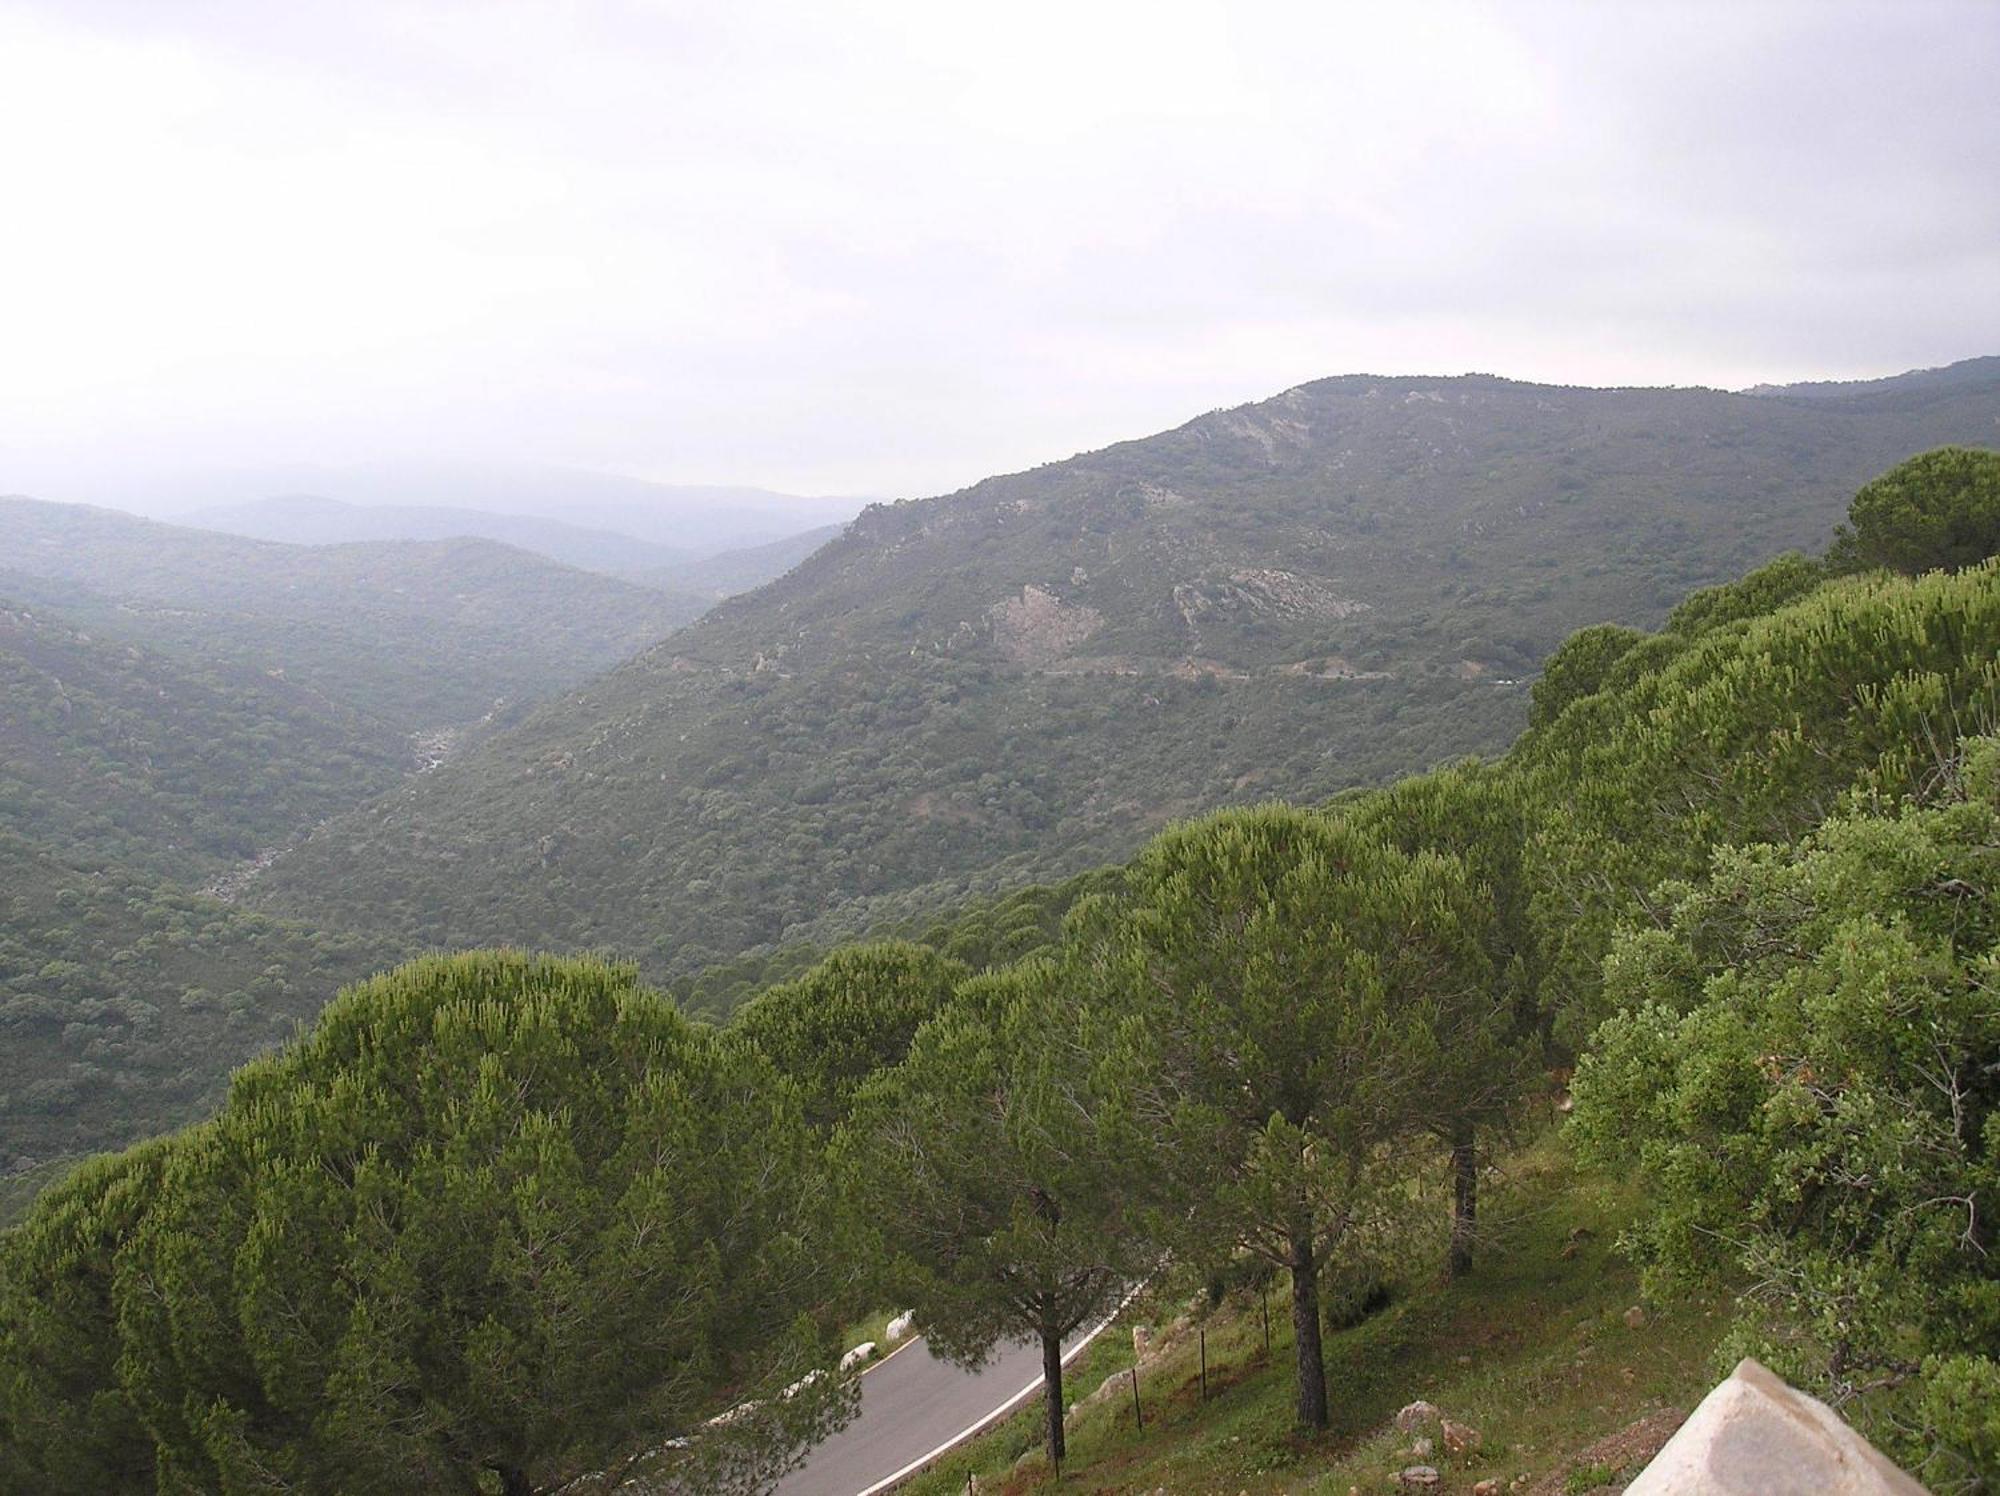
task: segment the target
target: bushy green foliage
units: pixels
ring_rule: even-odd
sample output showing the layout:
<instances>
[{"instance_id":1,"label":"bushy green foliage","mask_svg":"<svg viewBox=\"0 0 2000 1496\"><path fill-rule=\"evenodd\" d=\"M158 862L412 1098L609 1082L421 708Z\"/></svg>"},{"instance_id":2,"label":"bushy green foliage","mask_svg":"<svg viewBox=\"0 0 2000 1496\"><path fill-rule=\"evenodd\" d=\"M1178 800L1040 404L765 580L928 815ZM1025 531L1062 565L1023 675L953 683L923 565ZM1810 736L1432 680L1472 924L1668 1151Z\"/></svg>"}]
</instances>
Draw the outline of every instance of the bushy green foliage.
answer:
<instances>
[{"instance_id":1,"label":"bushy green foliage","mask_svg":"<svg viewBox=\"0 0 2000 1496\"><path fill-rule=\"evenodd\" d=\"M1578 1045L1605 1012L1597 970L1616 923L1643 910L1656 883L1700 872L1712 847L1732 840L1790 840L1821 820L1857 781L1891 795L1914 790L1931 777L1960 734L2000 722L2000 569L1990 565L1910 580L1881 574L1830 582L1787 608L1700 633L1656 670L1573 703L1554 721L1528 735L1508 759L1539 809L1527 856L1536 922L1566 1020L1561 1033Z\"/></svg>"},{"instance_id":2,"label":"bushy green foliage","mask_svg":"<svg viewBox=\"0 0 2000 1496\"><path fill-rule=\"evenodd\" d=\"M1066 915L1079 900L1094 894L1112 894L1122 887L1124 869L1114 866L1091 870L1057 884L1033 884L1002 895L970 897L944 914L888 922L871 930L876 936L923 945L975 972L1056 953ZM672 981L664 989L689 1013L723 1021L767 988L790 981L829 957L826 948L808 944L795 944L751 952Z\"/></svg>"},{"instance_id":3,"label":"bushy green foliage","mask_svg":"<svg viewBox=\"0 0 2000 1496\"><path fill-rule=\"evenodd\" d=\"M1840 528L1831 554L1838 565L1887 567L1910 575L1935 568L1953 570L1977 564L2000 553L2000 452L1949 445L1911 458L1861 488L1850 508L1848 524Z\"/></svg>"},{"instance_id":4,"label":"bushy green foliage","mask_svg":"<svg viewBox=\"0 0 2000 1496\"><path fill-rule=\"evenodd\" d=\"M807 1122L828 1130L845 1118L856 1088L873 1073L901 1063L918 1028L939 1012L968 973L966 967L925 947L896 941L842 948L800 977L767 990L739 1012L733 1027L799 1087Z\"/></svg>"},{"instance_id":5,"label":"bushy green foliage","mask_svg":"<svg viewBox=\"0 0 2000 1496\"><path fill-rule=\"evenodd\" d=\"M1975 740L1924 800L1839 815L1794 844L1720 849L1702 880L1662 888L1663 925L1624 933L1607 961L1608 1018L1577 1071L1577 1134L1599 1162L1637 1166L1654 1204L1635 1239L1656 1294L1739 1271L1750 1285L1741 1329L1747 1342L1786 1373L1867 1421L1878 1438L1947 1479L1955 1462L1990 1481L2000 1474L1989 1403L2000 1352L2000 1271L1993 1263L1993 1221L2000 1216L2000 739Z\"/></svg>"},{"instance_id":6,"label":"bushy green foliage","mask_svg":"<svg viewBox=\"0 0 2000 1496\"><path fill-rule=\"evenodd\" d=\"M1735 580L1696 591L1671 611L1664 626L1665 633L1689 636L1773 612L1805 596L1834 573L1824 561L1789 552Z\"/></svg>"},{"instance_id":7,"label":"bushy green foliage","mask_svg":"<svg viewBox=\"0 0 2000 1496\"><path fill-rule=\"evenodd\" d=\"M692 1027L623 968L488 952L416 963L347 991L300 1042L239 1072L222 1114L158 1150L88 1170L50 1195L8 1245L7 1292L38 1297L49 1259L69 1253L74 1321L102 1320L106 1277L116 1332L116 1383L103 1382L104 1350L73 1376L34 1353L39 1319L10 1317L8 1370L28 1384L15 1409L64 1400L110 1430L144 1424L160 1491L478 1489L487 1471L513 1496L603 1471L603 1489L641 1473L677 1489L755 1489L846 1406L841 1388L825 1377L714 1430L701 1420L802 1374L827 1347L809 1329L830 1269L813 1236L829 1215L816 1155L791 1092L748 1045Z\"/></svg>"},{"instance_id":8,"label":"bushy green foliage","mask_svg":"<svg viewBox=\"0 0 2000 1496\"><path fill-rule=\"evenodd\" d=\"M87 1162L42 1196L26 1227L0 1237L0 1487L8 1491L142 1493L154 1490L154 1446L117 1376L119 1341L112 1280L118 1253L154 1199L172 1144L155 1142Z\"/></svg>"},{"instance_id":9,"label":"bushy green foliage","mask_svg":"<svg viewBox=\"0 0 2000 1496\"><path fill-rule=\"evenodd\" d=\"M1491 766L1469 761L1395 783L1340 810L1347 820L1406 854L1438 853L1462 863L1470 889L1461 911L1482 953L1487 981L1443 988L1432 1021L1437 1053L1423 1075L1427 1099L1419 1123L1446 1144L1452 1155L1454 1205L1448 1265L1455 1274L1469 1271L1473 1263L1481 1137L1507 1125L1539 1061L1548 1016L1542 1006L1542 967L1524 866L1531 808L1514 779Z\"/></svg>"},{"instance_id":10,"label":"bushy green foliage","mask_svg":"<svg viewBox=\"0 0 2000 1496\"><path fill-rule=\"evenodd\" d=\"M1602 624L1573 633L1544 662L1541 676L1531 690L1530 726L1539 726L1555 719L1571 702L1600 690L1611 668L1647 636L1641 630L1617 624Z\"/></svg>"}]
</instances>

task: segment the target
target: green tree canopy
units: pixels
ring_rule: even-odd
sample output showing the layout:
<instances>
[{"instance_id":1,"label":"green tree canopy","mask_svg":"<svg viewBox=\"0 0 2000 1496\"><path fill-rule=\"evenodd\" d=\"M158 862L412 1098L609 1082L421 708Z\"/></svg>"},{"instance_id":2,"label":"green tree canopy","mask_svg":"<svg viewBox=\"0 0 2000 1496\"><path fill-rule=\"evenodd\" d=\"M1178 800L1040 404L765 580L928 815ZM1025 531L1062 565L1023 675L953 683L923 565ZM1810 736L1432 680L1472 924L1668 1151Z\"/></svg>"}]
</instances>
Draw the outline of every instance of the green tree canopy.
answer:
<instances>
[{"instance_id":1,"label":"green tree canopy","mask_svg":"<svg viewBox=\"0 0 2000 1496\"><path fill-rule=\"evenodd\" d=\"M589 961L481 953L416 962L344 992L302 1041L239 1072L223 1114L175 1144L154 1199L119 1256L115 1288L124 1386L157 1444L161 1490L482 1490L490 1477L507 1496L547 1490L599 1470L608 1485L644 1466L674 1489L754 1488L842 1405L831 1377L717 1430L703 1420L801 1371L825 1265L815 1232L826 1201L793 1093L747 1044L693 1027L625 970Z\"/></svg>"},{"instance_id":2,"label":"green tree canopy","mask_svg":"<svg viewBox=\"0 0 2000 1496\"><path fill-rule=\"evenodd\" d=\"M1046 1449L1052 1465L1064 1456L1061 1346L1064 1338L1114 1307L1128 1285L1152 1267L1151 1255L1137 1231L1130 1182L1108 1144L1103 1111L1117 1103L1110 1077L1117 1072L1080 1047L1075 995L1056 964L1042 959L971 980L951 1008L921 1030L904 1063L864 1085L841 1143L856 1201L878 1229L894 1290L915 1307L931 1344L955 1360L976 1365L1001 1341L1028 1338L1041 1346L1046 1389Z\"/></svg>"},{"instance_id":3,"label":"green tree canopy","mask_svg":"<svg viewBox=\"0 0 2000 1496\"><path fill-rule=\"evenodd\" d=\"M1318 1299L1321 1271L1334 1249L1363 1239L1373 1224L1408 1197L1399 1163L1385 1156L1385 1144L1423 1124L1439 1053L1440 1014L1489 989L1463 865L1432 854L1404 855L1344 821L1279 805L1215 815L1168 831L1146 849L1132 868L1130 910L1112 925L1099 963L1103 1008L1125 1014L1128 1040L1148 1047L1149 1097L1132 1111L1152 1132L1152 1166L1165 1191L1160 1223L1196 1256L1225 1247L1246 1248L1291 1271L1300 1422L1315 1429L1329 1422Z\"/></svg>"},{"instance_id":4,"label":"green tree canopy","mask_svg":"<svg viewBox=\"0 0 2000 1496\"><path fill-rule=\"evenodd\" d=\"M0 1490L27 1492L150 1492L155 1489L153 1443L117 1378L118 1339L112 1268L117 1249L150 1205L172 1144L161 1141L85 1162L40 1198L24 1226L0 1237Z\"/></svg>"},{"instance_id":5,"label":"green tree canopy","mask_svg":"<svg viewBox=\"0 0 2000 1496\"><path fill-rule=\"evenodd\" d=\"M1664 626L1664 633L1689 636L1767 614L1798 600L1830 577L1826 563L1792 552L1782 555L1733 581L1698 590L1673 609Z\"/></svg>"},{"instance_id":6,"label":"green tree canopy","mask_svg":"<svg viewBox=\"0 0 2000 1496\"><path fill-rule=\"evenodd\" d=\"M1422 1124L1451 1149L1453 1212L1448 1267L1455 1276L1471 1269L1476 1231L1480 1132L1504 1125L1535 1071L1544 1026L1538 957L1523 859L1531 811L1518 778L1470 759L1399 783L1356 803L1345 813L1351 821L1405 854L1438 853L1461 861L1472 888L1463 908L1479 947L1479 971L1488 978L1439 983L1435 1018L1436 1060L1425 1079L1431 1096Z\"/></svg>"},{"instance_id":7,"label":"green tree canopy","mask_svg":"<svg viewBox=\"0 0 2000 1496\"><path fill-rule=\"evenodd\" d=\"M1554 720L1569 703L1600 690L1610 669L1646 637L1643 631L1623 625L1607 623L1589 627L1571 634L1543 663L1542 674L1531 689L1530 723L1536 726Z\"/></svg>"},{"instance_id":8,"label":"green tree canopy","mask_svg":"<svg viewBox=\"0 0 2000 1496\"><path fill-rule=\"evenodd\" d=\"M1626 1010L1606 1022L1576 1076L1576 1133L1591 1158L1639 1169L1652 1208L1635 1239L1654 1291L1739 1271L1750 1285L1738 1334L1744 1344L1858 1417L1884 1442L1917 1459L1945 1448L1989 1482L2000 1475L2000 1448L1988 1400L2000 1385L2000 972L2000 740L1979 740L1933 802L1831 819L1799 844L1720 850L1706 879L1661 890L1666 925L1623 935L1606 964L1609 995Z\"/></svg>"},{"instance_id":9,"label":"green tree canopy","mask_svg":"<svg viewBox=\"0 0 2000 1496\"><path fill-rule=\"evenodd\" d=\"M808 1123L827 1130L844 1118L856 1087L872 1073L900 1062L919 1027L939 1011L968 972L963 965L925 946L898 941L843 947L798 978L766 990L741 1010L734 1025L799 1086Z\"/></svg>"},{"instance_id":10,"label":"green tree canopy","mask_svg":"<svg viewBox=\"0 0 2000 1496\"><path fill-rule=\"evenodd\" d=\"M1910 575L1937 568L1957 571L2000 553L2000 452L1948 445L1910 458L1864 486L1850 504L1849 523L1838 530L1831 557L1838 565L1887 567Z\"/></svg>"},{"instance_id":11,"label":"green tree canopy","mask_svg":"<svg viewBox=\"0 0 2000 1496\"><path fill-rule=\"evenodd\" d=\"M1779 611L1700 633L1667 662L1582 701L1525 737L1507 759L1507 771L1522 776L1538 810L1526 855L1537 942L1548 967L1544 981L1561 1011L1557 1038L1578 1047L1608 1010L1601 987L1602 962L1617 924L1648 907L1652 890L1665 879L1698 875L1717 844L1792 840L1822 820L1857 782L1893 795L1911 791L1937 775L1940 758L1967 728L2000 721L2000 573L1992 564L1913 579L1876 573L1829 582Z\"/></svg>"}]
</instances>

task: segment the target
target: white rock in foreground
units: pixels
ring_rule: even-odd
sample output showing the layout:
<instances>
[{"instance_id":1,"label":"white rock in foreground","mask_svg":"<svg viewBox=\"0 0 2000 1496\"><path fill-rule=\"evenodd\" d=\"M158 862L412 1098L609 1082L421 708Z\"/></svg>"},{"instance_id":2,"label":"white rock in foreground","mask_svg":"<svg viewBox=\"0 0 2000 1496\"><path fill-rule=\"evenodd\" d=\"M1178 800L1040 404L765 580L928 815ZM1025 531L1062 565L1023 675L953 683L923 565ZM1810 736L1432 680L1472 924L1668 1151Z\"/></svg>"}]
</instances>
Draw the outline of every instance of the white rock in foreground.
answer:
<instances>
[{"instance_id":1,"label":"white rock in foreground","mask_svg":"<svg viewBox=\"0 0 2000 1496\"><path fill-rule=\"evenodd\" d=\"M1708 1395L1626 1491L1626 1496L1925 1496L1924 1488L1874 1448L1826 1405L1795 1389L1753 1359L1746 1358Z\"/></svg>"}]
</instances>

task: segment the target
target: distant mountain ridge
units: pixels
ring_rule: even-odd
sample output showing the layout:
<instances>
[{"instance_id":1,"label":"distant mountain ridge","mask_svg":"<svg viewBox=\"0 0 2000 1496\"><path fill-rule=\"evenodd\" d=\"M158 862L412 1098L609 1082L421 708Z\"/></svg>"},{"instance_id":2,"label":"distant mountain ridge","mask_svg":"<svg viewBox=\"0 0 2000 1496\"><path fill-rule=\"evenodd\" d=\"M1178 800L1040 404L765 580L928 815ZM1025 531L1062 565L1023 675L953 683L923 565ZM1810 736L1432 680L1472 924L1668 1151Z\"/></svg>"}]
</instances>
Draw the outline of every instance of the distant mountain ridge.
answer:
<instances>
[{"instance_id":1,"label":"distant mountain ridge","mask_svg":"<svg viewBox=\"0 0 2000 1496\"><path fill-rule=\"evenodd\" d=\"M1812 400L1834 399L1847 400L1879 395L1903 401L1930 396L1947 397L1959 390L1979 388L2000 379L2000 354L1967 359L1942 367L1914 370L1890 377L1847 381L1817 381L1787 384L1759 384L1743 393L1764 397Z\"/></svg>"},{"instance_id":2,"label":"distant mountain ridge","mask_svg":"<svg viewBox=\"0 0 2000 1496\"><path fill-rule=\"evenodd\" d=\"M490 540L388 541L332 546L290 546L151 521L108 509L0 497L0 595L56 610L77 623L154 648L281 674L290 684L402 734L473 721L504 699L517 702L552 694L624 659L698 615L708 600L668 593L565 566Z\"/></svg>"},{"instance_id":3,"label":"distant mountain ridge","mask_svg":"<svg viewBox=\"0 0 2000 1496\"><path fill-rule=\"evenodd\" d=\"M325 545L366 541L480 539L497 541L578 568L632 579L698 558L695 551L606 530L586 528L540 517L436 506L365 505L317 495L296 494L195 510L175 517L178 524L258 539L301 545Z\"/></svg>"},{"instance_id":4,"label":"distant mountain ridge","mask_svg":"<svg viewBox=\"0 0 2000 1496\"><path fill-rule=\"evenodd\" d=\"M875 506L782 579L718 606L682 634L534 714L417 786L335 822L273 868L252 895L264 905L419 944L611 947L668 976L771 942L839 936L979 891L1066 873L1127 853L1165 820L1215 805L1278 796L1312 800L1461 753L1501 749L1523 722L1524 686L1544 653L1575 628L1609 619L1651 625L1692 588L1734 576L1785 548L1821 548L1858 484L1912 452L1946 442L2000 443L2000 365L1902 377L1850 396L1780 398L1697 389L1578 389L1480 377L1339 377L939 498Z\"/></svg>"},{"instance_id":5,"label":"distant mountain ridge","mask_svg":"<svg viewBox=\"0 0 2000 1496\"><path fill-rule=\"evenodd\" d=\"M853 517L867 501L862 498L800 495L747 486L675 484L568 467L439 461L379 461L341 465L279 464L225 469L23 473L0 470L0 491L30 491L50 499L109 506L180 524L201 511L253 505L277 495L324 495L359 508L445 509L550 521L564 526L617 533L697 556L764 544Z\"/></svg>"},{"instance_id":6,"label":"distant mountain ridge","mask_svg":"<svg viewBox=\"0 0 2000 1496\"><path fill-rule=\"evenodd\" d=\"M316 495L289 495L191 511L176 517L175 523L245 537L298 545L323 545L399 540L490 539L573 567L636 582L670 594L711 601L756 587L786 571L844 528L837 523L745 546L719 550L710 545L670 545L611 530L587 528L535 515L502 513L454 507L356 504ZM741 524L756 534L776 519L726 514L715 521L718 525Z\"/></svg>"},{"instance_id":7,"label":"distant mountain ridge","mask_svg":"<svg viewBox=\"0 0 2000 1496\"><path fill-rule=\"evenodd\" d=\"M674 591L686 591L723 598L749 591L789 571L821 547L839 536L847 526L835 523L757 546L723 552L697 560L671 563L638 573L634 579Z\"/></svg>"}]
</instances>

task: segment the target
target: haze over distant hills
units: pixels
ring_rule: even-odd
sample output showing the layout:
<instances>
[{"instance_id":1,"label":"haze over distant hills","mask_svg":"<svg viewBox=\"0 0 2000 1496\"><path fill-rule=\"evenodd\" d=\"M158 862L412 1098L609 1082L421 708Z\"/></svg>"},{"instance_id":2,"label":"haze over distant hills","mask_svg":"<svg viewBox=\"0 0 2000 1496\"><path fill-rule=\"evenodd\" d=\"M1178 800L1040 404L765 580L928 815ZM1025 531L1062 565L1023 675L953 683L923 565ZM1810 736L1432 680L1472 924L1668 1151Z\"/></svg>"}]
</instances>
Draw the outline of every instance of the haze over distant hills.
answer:
<instances>
[{"instance_id":1,"label":"haze over distant hills","mask_svg":"<svg viewBox=\"0 0 2000 1496\"><path fill-rule=\"evenodd\" d=\"M0 490L30 491L51 499L88 502L181 522L204 524L280 495L314 495L363 509L470 510L486 515L536 518L579 529L615 532L692 558L781 540L810 529L851 519L867 501L856 498L800 496L746 486L665 484L613 474L555 467L385 462L334 466L296 464L234 469L23 475L0 473ZM275 539L443 538L436 532L278 534L253 533ZM479 528L474 533L525 545L517 536Z\"/></svg>"},{"instance_id":2,"label":"haze over distant hills","mask_svg":"<svg viewBox=\"0 0 2000 1496\"><path fill-rule=\"evenodd\" d=\"M698 560L668 563L635 574L634 579L672 591L685 591L721 598L747 591L783 575L843 532L845 524L831 524L762 545L721 552Z\"/></svg>"},{"instance_id":3,"label":"haze over distant hills","mask_svg":"<svg viewBox=\"0 0 2000 1496\"><path fill-rule=\"evenodd\" d=\"M575 569L490 540L386 541L299 547L154 522L106 509L0 497L0 597L56 610L70 620L145 646L273 673L361 718L403 734L473 721L501 702L540 697L615 664L698 614L708 602Z\"/></svg>"},{"instance_id":4,"label":"haze over distant hills","mask_svg":"<svg viewBox=\"0 0 2000 1496\"><path fill-rule=\"evenodd\" d=\"M421 783L334 822L273 868L252 893L266 907L423 944L618 948L669 975L775 940L835 937L981 889L1063 873L1127 852L1165 820L1218 804L1281 796L1304 800L1508 742L1523 720L1525 681L1565 633L1604 620L1653 624L1690 589L1732 576L1786 548L1820 549L1858 484L1910 453L1946 442L2000 444L2000 364L1987 360L1831 392L1565 388L1487 377L1326 379L1162 433L925 500L876 506L782 580L721 605L674 639L546 707Z\"/></svg>"},{"instance_id":5,"label":"haze over distant hills","mask_svg":"<svg viewBox=\"0 0 2000 1496\"><path fill-rule=\"evenodd\" d=\"M542 517L438 506L356 504L317 495L297 494L193 510L176 517L176 523L253 538L306 545L395 540L442 540L463 537L492 539L583 569L630 577L695 560L697 552L612 531L587 528Z\"/></svg>"},{"instance_id":6,"label":"haze over distant hills","mask_svg":"<svg viewBox=\"0 0 2000 1496\"><path fill-rule=\"evenodd\" d=\"M306 545L396 540L492 539L567 565L643 583L662 591L711 601L753 588L781 574L841 531L841 524L819 526L775 540L723 550L642 540L635 535L579 526L537 516L438 506L363 505L312 495L290 495L192 511L177 518L177 523L253 538Z\"/></svg>"}]
</instances>

